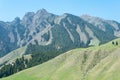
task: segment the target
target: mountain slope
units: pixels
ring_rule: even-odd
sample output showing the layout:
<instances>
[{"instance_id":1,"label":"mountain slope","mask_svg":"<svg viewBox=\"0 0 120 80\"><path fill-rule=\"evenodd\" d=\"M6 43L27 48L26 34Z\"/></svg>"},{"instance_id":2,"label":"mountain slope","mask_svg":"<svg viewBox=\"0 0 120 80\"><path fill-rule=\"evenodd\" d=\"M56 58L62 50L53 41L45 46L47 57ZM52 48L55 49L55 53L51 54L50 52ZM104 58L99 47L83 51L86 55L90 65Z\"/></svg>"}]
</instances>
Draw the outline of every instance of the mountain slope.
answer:
<instances>
[{"instance_id":1,"label":"mountain slope","mask_svg":"<svg viewBox=\"0 0 120 80\"><path fill-rule=\"evenodd\" d=\"M120 33L119 28L120 30L120 26L119 23L113 20L107 20L97 17L87 15L83 15L79 17L86 21L92 24L97 27L103 31L113 33L111 34L115 34L114 35L119 37L120 35L119 36Z\"/></svg>"},{"instance_id":2,"label":"mountain slope","mask_svg":"<svg viewBox=\"0 0 120 80\"><path fill-rule=\"evenodd\" d=\"M112 42L105 44L100 46L87 48L80 48L72 50L69 51L49 61L42 64L25 70L11 76L6 78L1 79L4 80L34 80L32 79L39 80L78 80L76 79L83 80L119 80L120 76L119 72L120 72L119 68L120 64L119 65L120 59L120 48L119 50L120 44L116 45L117 44L112 44L113 40ZM117 39L113 41L119 43L120 43L120 39Z\"/></svg>"},{"instance_id":3,"label":"mountain slope","mask_svg":"<svg viewBox=\"0 0 120 80\"><path fill-rule=\"evenodd\" d=\"M49 13L44 9L40 9L42 10L38 10L35 14L34 12L30 12L26 13L22 20L21 21L19 17L14 18L16 19L11 22L4 22L0 21L0 33L4 35L0 35L0 57L2 57L13 50L14 50L23 46L25 46L29 44L30 43L34 43L34 41L31 42L31 39L32 41L35 37L39 38L37 40L38 42L42 42L43 41L40 41L44 39L40 38L40 35L37 35L42 31L49 26L51 26L52 25L54 20L56 16L57 15L51 14L53 13Z\"/></svg>"},{"instance_id":4,"label":"mountain slope","mask_svg":"<svg viewBox=\"0 0 120 80\"><path fill-rule=\"evenodd\" d=\"M19 48L15 50L14 50L6 55L4 57L0 58L0 65L8 63L7 64L14 62L17 58L21 58L25 53L26 47L27 46Z\"/></svg>"}]
</instances>

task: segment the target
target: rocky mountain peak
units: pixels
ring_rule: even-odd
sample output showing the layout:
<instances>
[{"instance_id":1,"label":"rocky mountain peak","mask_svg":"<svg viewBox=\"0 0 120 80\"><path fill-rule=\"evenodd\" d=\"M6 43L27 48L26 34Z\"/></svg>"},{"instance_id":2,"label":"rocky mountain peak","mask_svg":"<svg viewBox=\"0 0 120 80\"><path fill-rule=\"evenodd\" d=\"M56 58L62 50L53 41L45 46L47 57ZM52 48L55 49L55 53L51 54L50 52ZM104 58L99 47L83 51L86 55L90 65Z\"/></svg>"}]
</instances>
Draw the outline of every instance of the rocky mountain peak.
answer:
<instances>
[{"instance_id":1,"label":"rocky mountain peak","mask_svg":"<svg viewBox=\"0 0 120 80\"><path fill-rule=\"evenodd\" d=\"M47 10L45 9L41 9L37 11L36 14L48 14Z\"/></svg>"},{"instance_id":2,"label":"rocky mountain peak","mask_svg":"<svg viewBox=\"0 0 120 80\"><path fill-rule=\"evenodd\" d=\"M31 18L32 17L33 18L35 14L34 12L28 12L24 15L23 20L23 21L27 21L26 20Z\"/></svg>"},{"instance_id":3,"label":"rocky mountain peak","mask_svg":"<svg viewBox=\"0 0 120 80\"><path fill-rule=\"evenodd\" d=\"M21 21L19 17L16 17L13 21L13 22L17 23L21 23L19 22Z\"/></svg>"},{"instance_id":4,"label":"rocky mountain peak","mask_svg":"<svg viewBox=\"0 0 120 80\"><path fill-rule=\"evenodd\" d=\"M27 12L23 18L22 23L23 21L23 24L27 26L30 25L35 14L34 12Z\"/></svg>"},{"instance_id":5,"label":"rocky mountain peak","mask_svg":"<svg viewBox=\"0 0 120 80\"><path fill-rule=\"evenodd\" d=\"M35 15L36 17L47 16L50 14L44 9L41 9L37 11Z\"/></svg>"}]
</instances>

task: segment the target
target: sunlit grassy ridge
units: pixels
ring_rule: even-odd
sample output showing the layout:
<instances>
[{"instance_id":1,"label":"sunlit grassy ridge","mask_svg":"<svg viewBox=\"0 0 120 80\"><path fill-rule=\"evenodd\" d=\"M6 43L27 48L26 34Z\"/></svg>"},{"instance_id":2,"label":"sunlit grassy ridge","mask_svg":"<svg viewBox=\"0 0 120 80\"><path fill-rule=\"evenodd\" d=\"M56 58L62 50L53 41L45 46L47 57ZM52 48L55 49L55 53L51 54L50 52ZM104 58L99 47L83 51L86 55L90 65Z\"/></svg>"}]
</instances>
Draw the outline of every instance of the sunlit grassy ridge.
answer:
<instances>
[{"instance_id":1,"label":"sunlit grassy ridge","mask_svg":"<svg viewBox=\"0 0 120 80\"><path fill-rule=\"evenodd\" d=\"M85 48L80 48L71 50L65 53L60 55L53 59L49 60L49 61L37 66L30 68L8 77L1 80L119 80L120 78L120 43L120 39L117 39L113 41L115 42L118 41L119 45L113 45L112 42L110 42L106 44L100 46Z\"/></svg>"}]
</instances>

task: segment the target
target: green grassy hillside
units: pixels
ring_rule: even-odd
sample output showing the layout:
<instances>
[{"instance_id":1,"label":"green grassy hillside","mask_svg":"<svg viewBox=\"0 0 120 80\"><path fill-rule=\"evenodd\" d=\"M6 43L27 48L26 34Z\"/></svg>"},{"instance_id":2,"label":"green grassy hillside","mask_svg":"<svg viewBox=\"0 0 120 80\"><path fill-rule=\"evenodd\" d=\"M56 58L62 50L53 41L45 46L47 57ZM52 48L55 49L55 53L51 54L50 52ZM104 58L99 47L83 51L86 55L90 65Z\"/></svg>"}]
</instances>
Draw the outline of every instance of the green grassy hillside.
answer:
<instances>
[{"instance_id":1,"label":"green grassy hillside","mask_svg":"<svg viewBox=\"0 0 120 80\"><path fill-rule=\"evenodd\" d=\"M117 39L113 41L115 42L118 41L119 45L113 45L112 42L110 42L106 44L100 46L87 48L80 48L72 50L69 51L65 53L60 55L61 56L56 57L53 59L49 60L49 61L42 64L25 70L13 75L6 78L0 79L3 80L119 80L120 78L120 43L120 39Z\"/></svg>"}]
</instances>

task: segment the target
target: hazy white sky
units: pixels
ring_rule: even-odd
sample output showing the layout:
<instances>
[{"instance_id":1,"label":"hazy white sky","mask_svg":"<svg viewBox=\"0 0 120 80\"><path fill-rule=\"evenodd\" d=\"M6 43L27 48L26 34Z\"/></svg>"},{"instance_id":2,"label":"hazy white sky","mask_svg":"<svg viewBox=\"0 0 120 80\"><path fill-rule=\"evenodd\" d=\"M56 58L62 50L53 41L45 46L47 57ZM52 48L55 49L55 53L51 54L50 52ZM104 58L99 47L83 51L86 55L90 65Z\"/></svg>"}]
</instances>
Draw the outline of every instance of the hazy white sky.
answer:
<instances>
[{"instance_id":1,"label":"hazy white sky","mask_svg":"<svg viewBox=\"0 0 120 80\"><path fill-rule=\"evenodd\" d=\"M22 20L22 18L25 14L27 12L35 12L40 9L44 8L45 9L49 12L56 14L61 15L64 13L69 13L74 14L78 16L85 14L89 14L89 15L101 17L106 19L115 20L119 21L120 23L120 0L0 0L0 22L1 20L4 21L11 21L16 17L20 17Z\"/></svg>"}]
</instances>

